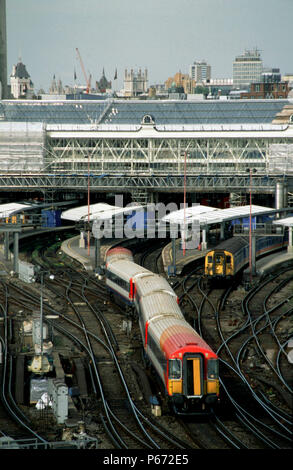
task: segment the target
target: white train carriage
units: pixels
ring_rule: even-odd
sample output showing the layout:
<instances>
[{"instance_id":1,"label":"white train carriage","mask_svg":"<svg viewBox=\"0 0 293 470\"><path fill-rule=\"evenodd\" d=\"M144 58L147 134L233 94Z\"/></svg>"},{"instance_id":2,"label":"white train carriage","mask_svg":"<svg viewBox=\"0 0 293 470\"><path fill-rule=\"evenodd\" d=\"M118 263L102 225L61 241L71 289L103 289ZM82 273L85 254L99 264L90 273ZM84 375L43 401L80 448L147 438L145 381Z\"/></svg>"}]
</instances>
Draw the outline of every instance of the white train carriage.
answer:
<instances>
[{"instance_id":1,"label":"white train carriage","mask_svg":"<svg viewBox=\"0 0 293 470\"><path fill-rule=\"evenodd\" d=\"M161 379L175 413L184 414L197 413L200 406L204 409L206 405L213 405L218 401L219 393L218 360L217 356L194 329L186 322L178 304L178 298L166 279L134 263L128 252L124 256L122 251L115 249L107 258L106 283L110 291L125 304L129 304L137 310L144 349L146 355Z\"/></svg>"},{"instance_id":2,"label":"white train carriage","mask_svg":"<svg viewBox=\"0 0 293 470\"><path fill-rule=\"evenodd\" d=\"M144 268L129 261L121 259L111 263L106 267L106 284L108 289L113 296L120 298L130 305L133 305L134 299L134 287L133 277L137 274L144 272Z\"/></svg>"},{"instance_id":3,"label":"white train carriage","mask_svg":"<svg viewBox=\"0 0 293 470\"><path fill-rule=\"evenodd\" d=\"M178 304L176 295L172 295L168 292L162 291L157 291L143 297L142 296L138 305L139 322L142 338L144 338L144 346L146 347L147 342L148 330L150 323L155 319L159 317L171 317L181 319L185 319Z\"/></svg>"},{"instance_id":4,"label":"white train carriage","mask_svg":"<svg viewBox=\"0 0 293 470\"><path fill-rule=\"evenodd\" d=\"M107 252L106 256L107 260L107 265L112 262L115 262L121 259L126 259L133 262L133 256L131 251L123 247L118 247L114 248L110 248Z\"/></svg>"},{"instance_id":5,"label":"white train carriage","mask_svg":"<svg viewBox=\"0 0 293 470\"><path fill-rule=\"evenodd\" d=\"M106 278L106 285L111 294L118 303L124 302L133 307L135 291L134 276L139 275L143 275L146 273L153 274L141 266L134 263L133 260L132 253L125 248L119 247L120 248L115 248L108 251L106 259L106 270L105 274Z\"/></svg>"},{"instance_id":6,"label":"white train carriage","mask_svg":"<svg viewBox=\"0 0 293 470\"><path fill-rule=\"evenodd\" d=\"M177 297L175 293L166 279L159 275L155 274L149 271L144 274L138 275L135 276L136 293L139 299L148 295L155 292L166 292L173 296Z\"/></svg>"}]
</instances>

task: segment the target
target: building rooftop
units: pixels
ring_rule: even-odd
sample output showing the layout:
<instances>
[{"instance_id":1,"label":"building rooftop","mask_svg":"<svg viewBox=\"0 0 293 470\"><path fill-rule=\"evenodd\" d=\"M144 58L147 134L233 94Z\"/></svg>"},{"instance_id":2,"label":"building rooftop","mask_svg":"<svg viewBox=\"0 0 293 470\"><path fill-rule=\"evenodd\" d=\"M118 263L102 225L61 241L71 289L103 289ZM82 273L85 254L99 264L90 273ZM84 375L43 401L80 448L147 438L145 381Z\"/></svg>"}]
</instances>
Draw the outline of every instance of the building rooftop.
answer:
<instances>
[{"instance_id":1,"label":"building rooftop","mask_svg":"<svg viewBox=\"0 0 293 470\"><path fill-rule=\"evenodd\" d=\"M281 112L286 105L292 104L292 100L233 100L229 101L209 100L197 101L167 100L161 101L108 99L101 101L75 100L68 101L10 100L0 101L0 121L41 122L55 124L89 124L140 125L143 117L147 114L151 115L156 125L206 125L229 124L268 124L272 122L277 114Z\"/></svg>"}]
</instances>

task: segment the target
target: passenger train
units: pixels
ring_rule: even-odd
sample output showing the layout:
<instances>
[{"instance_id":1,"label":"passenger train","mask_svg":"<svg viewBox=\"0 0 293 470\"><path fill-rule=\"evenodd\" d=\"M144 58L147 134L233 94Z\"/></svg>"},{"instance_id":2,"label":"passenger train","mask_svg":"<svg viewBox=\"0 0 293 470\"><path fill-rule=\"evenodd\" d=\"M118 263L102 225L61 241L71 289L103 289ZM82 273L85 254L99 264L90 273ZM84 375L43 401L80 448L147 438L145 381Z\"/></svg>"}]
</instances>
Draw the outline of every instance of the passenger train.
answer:
<instances>
[{"instance_id":1,"label":"passenger train","mask_svg":"<svg viewBox=\"0 0 293 470\"><path fill-rule=\"evenodd\" d=\"M176 414L185 415L196 414L203 411L205 412L219 401L219 382L218 357L195 330L190 325L184 318L178 303L178 298L166 279L133 262L132 252L120 246L109 250L106 257L106 285L114 299L134 309L138 315L139 325L145 354L160 378L172 409Z\"/></svg>"},{"instance_id":2,"label":"passenger train","mask_svg":"<svg viewBox=\"0 0 293 470\"><path fill-rule=\"evenodd\" d=\"M208 252L205 257L205 274L208 279L228 280L233 278L240 272L243 267L249 263L249 237L235 236L220 243L219 245ZM255 246L255 252L256 258L274 251L279 250L288 245L288 232L284 235L256 237Z\"/></svg>"}]
</instances>

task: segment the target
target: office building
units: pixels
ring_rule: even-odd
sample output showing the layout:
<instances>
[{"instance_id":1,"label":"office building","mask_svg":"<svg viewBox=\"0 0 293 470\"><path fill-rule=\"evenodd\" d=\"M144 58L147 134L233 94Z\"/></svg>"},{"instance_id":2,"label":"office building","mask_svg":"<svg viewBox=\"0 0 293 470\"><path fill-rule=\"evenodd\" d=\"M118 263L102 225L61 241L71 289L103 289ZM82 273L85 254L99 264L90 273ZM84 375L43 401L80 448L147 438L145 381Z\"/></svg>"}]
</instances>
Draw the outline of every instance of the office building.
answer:
<instances>
[{"instance_id":1,"label":"office building","mask_svg":"<svg viewBox=\"0 0 293 470\"><path fill-rule=\"evenodd\" d=\"M208 62L204 61L197 61L199 62L194 62L190 67L190 78L194 80L198 84L204 84L210 81L211 77L211 66L206 63Z\"/></svg>"},{"instance_id":2,"label":"office building","mask_svg":"<svg viewBox=\"0 0 293 470\"><path fill-rule=\"evenodd\" d=\"M233 83L235 88L242 88L248 90L251 83L261 81L261 75L263 71L263 65L260 53L257 49L252 50L246 50L245 53L236 57L233 63Z\"/></svg>"}]
</instances>

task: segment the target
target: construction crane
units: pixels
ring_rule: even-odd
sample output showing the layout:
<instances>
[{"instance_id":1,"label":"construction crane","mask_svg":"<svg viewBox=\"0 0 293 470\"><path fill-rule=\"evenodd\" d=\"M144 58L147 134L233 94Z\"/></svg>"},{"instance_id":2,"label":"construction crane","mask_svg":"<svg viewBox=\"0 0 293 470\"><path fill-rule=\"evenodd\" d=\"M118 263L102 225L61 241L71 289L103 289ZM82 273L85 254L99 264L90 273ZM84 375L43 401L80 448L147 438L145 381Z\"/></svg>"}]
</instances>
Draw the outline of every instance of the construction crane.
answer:
<instances>
[{"instance_id":1,"label":"construction crane","mask_svg":"<svg viewBox=\"0 0 293 470\"><path fill-rule=\"evenodd\" d=\"M87 77L84 66L80 53L77 47L76 50L81 66L86 82L86 87L87 85L86 91L87 95L89 93L91 84L91 74L88 79Z\"/></svg>"}]
</instances>

